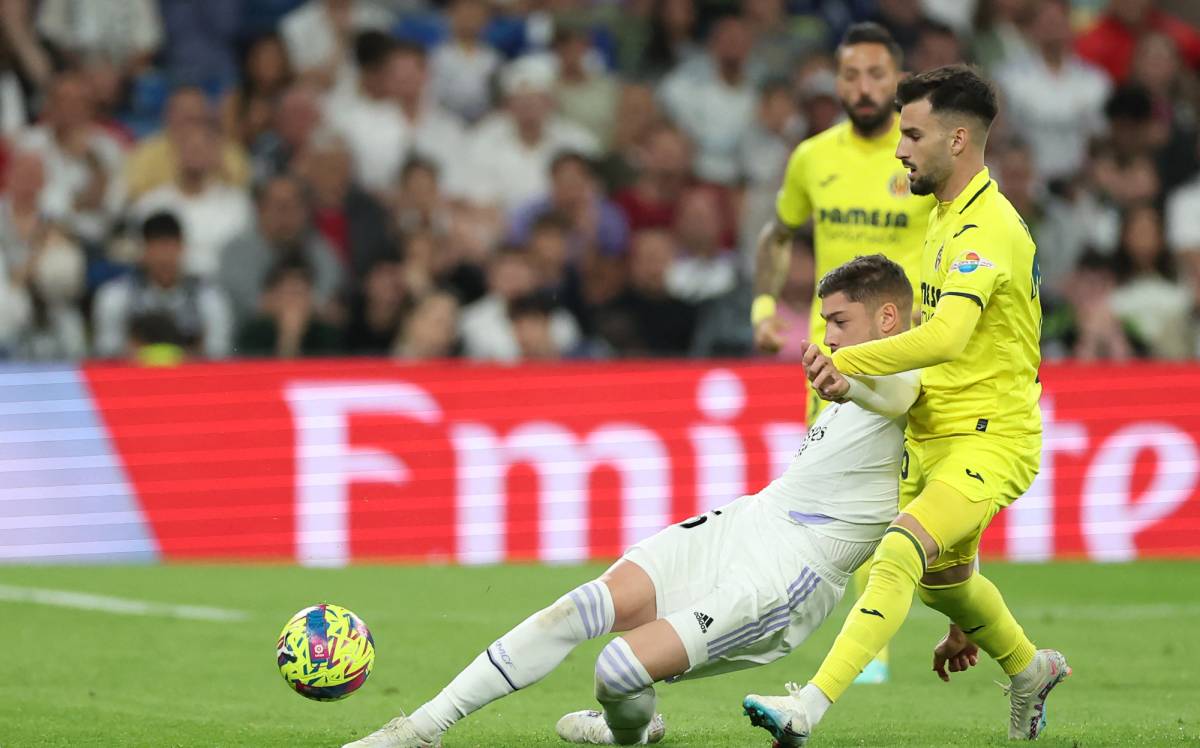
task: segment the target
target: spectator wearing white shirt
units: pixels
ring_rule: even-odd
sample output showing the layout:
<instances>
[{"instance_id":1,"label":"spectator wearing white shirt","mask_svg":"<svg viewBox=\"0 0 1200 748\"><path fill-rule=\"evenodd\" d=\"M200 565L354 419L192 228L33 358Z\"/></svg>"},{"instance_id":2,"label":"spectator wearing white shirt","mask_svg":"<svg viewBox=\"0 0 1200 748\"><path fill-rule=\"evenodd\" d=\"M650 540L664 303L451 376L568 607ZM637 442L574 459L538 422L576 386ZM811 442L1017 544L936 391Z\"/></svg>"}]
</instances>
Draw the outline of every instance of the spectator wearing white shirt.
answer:
<instances>
[{"instance_id":1,"label":"spectator wearing white shirt","mask_svg":"<svg viewBox=\"0 0 1200 748\"><path fill-rule=\"evenodd\" d=\"M124 153L117 141L94 123L94 101L85 79L79 73L65 72L57 76L52 83L42 124L28 130L17 139L19 148L36 152L42 157L47 177L41 200L43 210L82 241L97 243L106 239L123 206L125 191L122 177Z\"/></svg>"},{"instance_id":2,"label":"spectator wearing white shirt","mask_svg":"<svg viewBox=\"0 0 1200 748\"><path fill-rule=\"evenodd\" d=\"M675 234L677 253L666 273L666 290L672 297L691 304L698 304L721 296L733 290L738 278L737 254L721 244L722 225L720 205L711 189L699 187L691 189L682 197L676 219Z\"/></svg>"},{"instance_id":3,"label":"spectator wearing white shirt","mask_svg":"<svg viewBox=\"0 0 1200 748\"><path fill-rule=\"evenodd\" d=\"M90 65L99 62L110 64L122 73L128 74L148 65L163 39L163 29L157 1L152 0L40 0L36 24L38 32L76 65Z\"/></svg>"},{"instance_id":4,"label":"spectator wearing white shirt","mask_svg":"<svg viewBox=\"0 0 1200 748\"><path fill-rule=\"evenodd\" d=\"M432 52L430 63L432 90L439 103L469 122L476 122L491 109L491 82L502 62L500 55L482 40L481 36L489 17L489 9L486 0L453 0L448 9L451 38Z\"/></svg>"},{"instance_id":5,"label":"spectator wearing white shirt","mask_svg":"<svg viewBox=\"0 0 1200 748\"><path fill-rule=\"evenodd\" d=\"M754 122L757 92L748 74L747 64L751 38L744 21L736 17L726 17L716 22L710 34L707 54L693 62L686 62L675 69L661 84L660 96L673 120L686 130L696 145L695 171L701 179L723 185L735 185L741 178L738 163L738 149L742 136Z\"/></svg>"},{"instance_id":6,"label":"spectator wearing white shirt","mask_svg":"<svg viewBox=\"0 0 1200 748\"><path fill-rule=\"evenodd\" d=\"M131 356L131 342L172 344L192 353L211 358L225 357L231 349L232 317L225 298L213 284L186 274L183 267L184 235L179 221L170 213L160 212L150 216L142 223L143 254L139 267L131 274L105 283L97 292L93 305L94 351L97 356L109 358ZM132 332L156 329L156 340L147 340L143 331L133 337Z\"/></svg>"},{"instance_id":7,"label":"spectator wearing white shirt","mask_svg":"<svg viewBox=\"0 0 1200 748\"><path fill-rule=\"evenodd\" d=\"M1193 355L1196 338L1191 313L1195 302L1194 295L1178 280L1174 260L1164 242L1159 210L1148 202L1132 206L1125 211L1120 244L1114 257L1119 286L1112 296L1111 305L1114 313L1137 332L1155 358L1182 359Z\"/></svg>"},{"instance_id":8,"label":"spectator wearing white shirt","mask_svg":"<svg viewBox=\"0 0 1200 748\"><path fill-rule=\"evenodd\" d=\"M471 137L468 198L475 204L508 211L549 191L549 166L560 151L573 150L588 156L596 156L600 148L595 138L580 126L555 114L552 94L555 78L553 65L548 59L527 57L509 64L501 77L506 96L506 107L479 123Z\"/></svg>"},{"instance_id":9,"label":"spectator wearing white shirt","mask_svg":"<svg viewBox=\"0 0 1200 748\"><path fill-rule=\"evenodd\" d=\"M325 120L333 131L339 135L351 152L356 179L363 188L381 195L391 187L411 146L412 133L399 104L397 85L403 77L396 69L405 63L394 39L381 32L369 31L360 35L355 42L355 53L358 69L358 81L352 93L334 93L326 99Z\"/></svg>"},{"instance_id":10,"label":"spectator wearing white shirt","mask_svg":"<svg viewBox=\"0 0 1200 748\"><path fill-rule=\"evenodd\" d=\"M405 160L417 155L436 164L441 175L443 187L448 194L456 196L464 193L461 163L465 145L465 128L459 117L438 103L429 88L429 73L425 49L418 44L400 42L396 48L396 58L391 67L396 97L405 123L410 133L410 151L405 155Z\"/></svg>"},{"instance_id":11,"label":"spectator wearing white shirt","mask_svg":"<svg viewBox=\"0 0 1200 748\"><path fill-rule=\"evenodd\" d=\"M1032 146L1040 178L1047 180L1067 178L1077 173L1085 163L1089 139L1104 130L1104 108L1112 86L1102 71L1079 58L1072 50L1072 34L1069 3L1064 0L1045 0L1037 9L1028 33L1036 54L999 68L997 79L1008 103L1007 110L1016 132Z\"/></svg>"},{"instance_id":12,"label":"spectator wearing white shirt","mask_svg":"<svg viewBox=\"0 0 1200 748\"><path fill-rule=\"evenodd\" d=\"M133 215L143 218L160 211L167 211L177 216L183 225L187 241L184 263L188 273L207 279L213 278L217 273L220 254L228 242L252 226L253 210L246 191L232 186L222 178L220 163L220 137L215 125L195 123L187 126L179 140L179 163L175 181L150 191L134 204Z\"/></svg>"},{"instance_id":13,"label":"spectator wearing white shirt","mask_svg":"<svg viewBox=\"0 0 1200 748\"><path fill-rule=\"evenodd\" d=\"M356 34L370 30L386 32L393 22L390 13L373 3L362 0L309 0L288 14L280 21L280 31L286 46L291 66L298 75L325 88L335 87L344 90L352 90L355 77L352 61Z\"/></svg>"}]
</instances>

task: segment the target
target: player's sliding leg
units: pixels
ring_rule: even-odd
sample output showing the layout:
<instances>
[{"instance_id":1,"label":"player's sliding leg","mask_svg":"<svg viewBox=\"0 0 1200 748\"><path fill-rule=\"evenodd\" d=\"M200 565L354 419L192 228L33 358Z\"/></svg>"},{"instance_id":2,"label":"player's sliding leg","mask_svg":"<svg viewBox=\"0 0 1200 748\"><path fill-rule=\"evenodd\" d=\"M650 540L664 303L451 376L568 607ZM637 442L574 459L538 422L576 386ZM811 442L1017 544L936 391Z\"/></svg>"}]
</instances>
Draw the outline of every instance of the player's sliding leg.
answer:
<instances>
[{"instance_id":1,"label":"player's sliding leg","mask_svg":"<svg viewBox=\"0 0 1200 748\"><path fill-rule=\"evenodd\" d=\"M408 717L399 717L372 735L350 744L354 748L421 748L440 744L440 736L454 723L490 703L545 678L578 644L614 631L638 626L655 618L656 599L653 585L645 572L629 562L619 562L601 578L585 584L561 597L552 605L534 614L495 641L480 654L434 698Z\"/></svg>"},{"instance_id":2,"label":"player's sliding leg","mask_svg":"<svg viewBox=\"0 0 1200 748\"><path fill-rule=\"evenodd\" d=\"M925 575L918 589L921 600L930 607L943 613L966 633L970 640L995 660L1009 677L1010 715L1009 737L1013 739L1035 739L1046 725L1045 701L1051 690L1072 673L1063 655L1055 650L1036 650L1006 605L999 591L992 582L974 569L975 564L972 563Z\"/></svg>"},{"instance_id":3,"label":"player's sliding leg","mask_svg":"<svg viewBox=\"0 0 1200 748\"><path fill-rule=\"evenodd\" d=\"M595 694L603 711L588 710L565 715L555 727L559 736L571 743L605 745L633 745L659 742L665 733L662 717L655 712L656 698L653 683L681 674L690 667L687 652L672 624L663 618L639 627L621 637L616 638L602 650L597 660L595 672Z\"/></svg>"},{"instance_id":4,"label":"player's sliding leg","mask_svg":"<svg viewBox=\"0 0 1200 748\"><path fill-rule=\"evenodd\" d=\"M885 645L877 655L855 679L854 684L882 684L887 683L889 676L889 646ZM852 577L854 588L855 597L862 596L869 578L871 562L869 561L854 572Z\"/></svg>"}]
</instances>

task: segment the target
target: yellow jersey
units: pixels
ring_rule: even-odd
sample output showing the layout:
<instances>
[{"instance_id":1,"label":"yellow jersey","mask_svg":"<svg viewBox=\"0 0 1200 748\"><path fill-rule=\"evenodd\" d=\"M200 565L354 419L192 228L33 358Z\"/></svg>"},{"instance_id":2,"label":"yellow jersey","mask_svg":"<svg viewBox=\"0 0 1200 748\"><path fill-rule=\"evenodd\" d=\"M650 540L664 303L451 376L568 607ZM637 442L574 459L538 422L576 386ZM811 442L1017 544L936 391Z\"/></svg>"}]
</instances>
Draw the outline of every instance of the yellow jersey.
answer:
<instances>
[{"instance_id":1,"label":"yellow jersey","mask_svg":"<svg viewBox=\"0 0 1200 748\"><path fill-rule=\"evenodd\" d=\"M924 243L919 298L923 321L929 321L942 295L962 296L979 305L982 313L965 349L955 360L922 370L922 394L908 415L908 436L916 440L959 434L984 433L1006 437L1041 434L1039 365L1042 315L1039 294L1040 278L1035 245L1024 222L984 169L950 203L939 203L933 211Z\"/></svg>"},{"instance_id":2,"label":"yellow jersey","mask_svg":"<svg viewBox=\"0 0 1200 748\"><path fill-rule=\"evenodd\" d=\"M858 135L848 120L800 143L789 158L783 183L776 200L777 218L785 225L797 229L811 219L814 224L815 271L817 280L830 270L861 255L882 253L903 267L912 284L915 298L920 278L921 247L930 213L936 201L932 196L915 196L910 193L905 169L894 155L899 139L899 117L893 117L893 127L885 135L869 140ZM820 301L814 293L809 340L824 347L825 321L819 316Z\"/></svg>"}]
</instances>

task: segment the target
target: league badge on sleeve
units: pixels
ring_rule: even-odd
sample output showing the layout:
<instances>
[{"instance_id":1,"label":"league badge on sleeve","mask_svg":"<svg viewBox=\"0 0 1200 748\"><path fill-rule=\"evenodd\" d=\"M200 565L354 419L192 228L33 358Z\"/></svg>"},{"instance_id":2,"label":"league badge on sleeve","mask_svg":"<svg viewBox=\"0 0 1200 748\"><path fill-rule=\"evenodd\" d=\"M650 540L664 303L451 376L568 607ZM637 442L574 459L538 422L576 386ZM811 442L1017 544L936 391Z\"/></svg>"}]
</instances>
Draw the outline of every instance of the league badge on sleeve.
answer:
<instances>
[{"instance_id":1,"label":"league badge on sleeve","mask_svg":"<svg viewBox=\"0 0 1200 748\"><path fill-rule=\"evenodd\" d=\"M994 267L993 263L983 258L977 253L973 251L967 251L951 264L949 271L952 273L956 271L966 274L971 273L980 268L989 268Z\"/></svg>"}]
</instances>

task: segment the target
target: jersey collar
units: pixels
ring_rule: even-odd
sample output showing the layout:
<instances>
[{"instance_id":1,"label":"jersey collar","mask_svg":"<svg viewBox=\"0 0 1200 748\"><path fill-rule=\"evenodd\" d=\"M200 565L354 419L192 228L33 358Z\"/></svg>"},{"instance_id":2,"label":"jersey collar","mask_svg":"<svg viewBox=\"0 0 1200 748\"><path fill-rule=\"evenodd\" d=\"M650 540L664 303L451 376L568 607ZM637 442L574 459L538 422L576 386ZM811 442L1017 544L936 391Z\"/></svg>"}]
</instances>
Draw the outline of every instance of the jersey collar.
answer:
<instances>
[{"instance_id":1,"label":"jersey collar","mask_svg":"<svg viewBox=\"0 0 1200 748\"><path fill-rule=\"evenodd\" d=\"M939 203L940 213L944 214L950 212L962 214L993 186L988 168L984 167L953 200L948 203Z\"/></svg>"}]
</instances>

